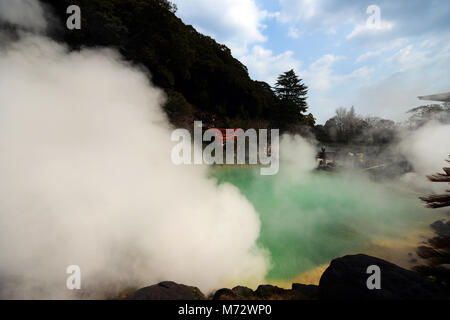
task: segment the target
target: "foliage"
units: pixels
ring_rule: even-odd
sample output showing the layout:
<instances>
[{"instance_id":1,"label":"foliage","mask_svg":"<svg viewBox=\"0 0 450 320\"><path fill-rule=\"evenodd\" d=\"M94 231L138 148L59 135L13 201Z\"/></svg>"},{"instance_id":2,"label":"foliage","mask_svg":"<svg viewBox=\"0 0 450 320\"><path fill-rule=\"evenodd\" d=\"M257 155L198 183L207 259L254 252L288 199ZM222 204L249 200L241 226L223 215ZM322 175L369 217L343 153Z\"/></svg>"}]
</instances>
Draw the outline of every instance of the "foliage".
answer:
<instances>
[{"instance_id":1,"label":"foliage","mask_svg":"<svg viewBox=\"0 0 450 320\"><path fill-rule=\"evenodd\" d=\"M408 120L408 123L411 128L416 128L421 126L430 120L434 120L443 123L450 123L450 103L445 103L441 104L435 104L419 106L411 109L406 112L411 114Z\"/></svg>"},{"instance_id":2,"label":"foliage","mask_svg":"<svg viewBox=\"0 0 450 320\"><path fill-rule=\"evenodd\" d=\"M230 119L241 119L243 123L255 121L264 121L274 126L274 121L278 119L278 99L268 84L250 79L247 68L232 56L230 49L211 38L197 32L192 26L186 25L175 16L176 6L165 0L42 0L52 6L60 21L61 28L55 32L54 36L68 43L75 50L84 47L106 46L117 48L126 59L143 66L150 71L152 80L158 86L164 88L168 96L168 103L166 107L170 119L178 124L188 122L182 121L181 117L194 118L198 120L206 120L214 115L221 120ZM81 30L68 30L64 27L67 16L66 9L71 3L81 7L82 25ZM292 98L300 110L306 110L304 98Z\"/></svg>"},{"instance_id":3,"label":"foliage","mask_svg":"<svg viewBox=\"0 0 450 320\"><path fill-rule=\"evenodd\" d=\"M384 145L393 142L398 132L398 126L394 121L377 117L366 117L364 118L356 113L353 106L349 109L347 109L342 107L337 109L335 116L328 120L323 126L319 125L314 128L314 131L318 140L324 142L332 142L371 145Z\"/></svg>"},{"instance_id":4,"label":"foliage","mask_svg":"<svg viewBox=\"0 0 450 320\"><path fill-rule=\"evenodd\" d=\"M448 267L450 264L450 221L445 222L441 221L437 221L430 226L435 230L436 236L428 241L428 245L420 246L417 250L417 254L422 258L426 260L427 264L416 266L414 269L420 273L433 279L447 290L450 292L450 270ZM437 195L431 195L423 197L419 198L426 203L428 208L437 208L450 207L450 190L447 190L447 194ZM444 167L444 173L439 173L428 176L428 179L433 182L439 182L450 183L450 167Z\"/></svg>"},{"instance_id":5,"label":"foliage","mask_svg":"<svg viewBox=\"0 0 450 320\"><path fill-rule=\"evenodd\" d=\"M323 128L328 135L329 139L334 142L347 143L352 142L357 136L361 135L364 129L368 127L368 125L362 118L357 115L353 106L348 110L342 107L336 109L336 113L334 117L328 120L325 124Z\"/></svg>"},{"instance_id":6,"label":"foliage","mask_svg":"<svg viewBox=\"0 0 450 320\"><path fill-rule=\"evenodd\" d=\"M307 99L306 95L308 91L308 87L302 83L302 79L299 78L292 69L279 75L275 87L275 93L278 99L276 106L276 111L277 115L274 118L278 127L286 131L297 132L301 131L300 127L305 126L313 127L315 123L315 120L312 114L304 115L303 113L307 111L308 106L306 100Z\"/></svg>"},{"instance_id":7,"label":"foliage","mask_svg":"<svg viewBox=\"0 0 450 320\"><path fill-rule=\"evenodd\" d=\"M291 104L297 108L299 113L306 112L307 108L306 97L308 90L307 86L302 83L302 79L299 79L295 73L292 69L286 72L285 72L278 77L275 87L275 93L282 103L287 103Z\"/></svg>"}]
</instances>

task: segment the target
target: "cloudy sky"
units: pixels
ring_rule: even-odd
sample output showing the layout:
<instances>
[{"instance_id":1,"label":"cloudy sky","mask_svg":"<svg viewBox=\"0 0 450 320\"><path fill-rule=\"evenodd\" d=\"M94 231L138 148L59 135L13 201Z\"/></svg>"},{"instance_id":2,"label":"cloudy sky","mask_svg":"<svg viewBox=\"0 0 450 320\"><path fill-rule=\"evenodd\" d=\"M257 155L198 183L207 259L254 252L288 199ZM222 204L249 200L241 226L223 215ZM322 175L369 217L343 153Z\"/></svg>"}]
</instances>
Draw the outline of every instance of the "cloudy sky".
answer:
<instances>
[{"instance_id":1,"label":"cloudy sky","mask_svg":"<svg viewBox=\"0 0 450 320\"><path fill-rule=\"evenodd\" d=\"M406 117L405 111L421 103L416 96L450 91L450 0L363 0L359 1L345 0L171 0L178 5L177 15L187 24L191 24L199 31L212 37L231 48L233 54L247 66L253 79L265 81L273 84L278 74L293 68L310 88L309 99L310 112L322 123L332 116L337 107L354 105L359 114L387 117L399 121ZM380 19L376 19L374 11L367 8L375 4L380 10Z\"/></svg>"}]
</instances>

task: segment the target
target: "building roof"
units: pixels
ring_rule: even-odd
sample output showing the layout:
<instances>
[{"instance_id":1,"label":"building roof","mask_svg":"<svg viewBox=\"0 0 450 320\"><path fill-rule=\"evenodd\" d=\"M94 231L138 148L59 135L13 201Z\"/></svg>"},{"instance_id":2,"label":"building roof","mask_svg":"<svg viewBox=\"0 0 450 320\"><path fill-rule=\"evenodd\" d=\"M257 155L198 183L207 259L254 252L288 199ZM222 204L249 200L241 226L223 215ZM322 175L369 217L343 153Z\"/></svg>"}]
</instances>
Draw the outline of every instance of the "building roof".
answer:
<instances>
[{"instance_id":1,"label":"building roof","mask_svg":"<svg viewBox=\"0 0 450 320\"><path fill-rule=\"evenodd\" d=\"M450 102L450 92L446 92L448 93L433 94L433 95L421 96L417 97L421 100L437 101L446 102Z\"/></svg>"}]
</instances>

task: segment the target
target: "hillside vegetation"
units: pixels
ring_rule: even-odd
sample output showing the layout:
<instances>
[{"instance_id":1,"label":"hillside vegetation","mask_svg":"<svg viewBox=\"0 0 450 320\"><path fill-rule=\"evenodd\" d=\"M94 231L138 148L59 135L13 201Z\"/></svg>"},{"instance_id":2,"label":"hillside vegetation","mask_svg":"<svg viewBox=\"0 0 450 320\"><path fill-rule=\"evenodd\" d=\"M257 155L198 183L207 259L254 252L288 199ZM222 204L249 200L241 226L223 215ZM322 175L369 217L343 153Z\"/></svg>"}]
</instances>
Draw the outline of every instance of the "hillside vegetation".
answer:
<instances>
[{"instance_id":1,"label":"hillside vegetation","mask_svg":"<svg viewBox=\"0 0 450 320\"><path fill-rule=\"evenodd\" d=\"M296 128L306 122L313 126L314 120L313 115L303 116L300 109L293 112L279 112L290 108L283 108L283 103L267 83L253 80L249 76L246 66L232 56L230 49L207 36L201 34L189 25L185 25L175 14L177 7L165 0L41 0L53 7L54 13L60 20L61 29L53 31L54 36L68 43L74 50L83 47L104 46L117 48L126 59L144 66L149 70L154 83L165 90L169 98L165 108L171 121L175 126L192 127L192 120L197 119L218 127L251 127L255 128L266 127ZM82 24L81 30L69 30L64 26L68 15L65 10L72 4L76 4L81 8Z\"/></svg>"}]
</instances>

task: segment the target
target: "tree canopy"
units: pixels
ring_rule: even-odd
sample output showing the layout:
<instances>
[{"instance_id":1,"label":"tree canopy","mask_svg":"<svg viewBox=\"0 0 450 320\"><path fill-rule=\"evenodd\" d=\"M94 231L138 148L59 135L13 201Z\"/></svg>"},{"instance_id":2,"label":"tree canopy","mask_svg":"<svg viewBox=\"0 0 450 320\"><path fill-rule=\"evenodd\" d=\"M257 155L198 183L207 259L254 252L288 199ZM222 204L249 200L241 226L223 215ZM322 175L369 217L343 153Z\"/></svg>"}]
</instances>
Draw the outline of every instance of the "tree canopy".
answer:
<instances>
[{"instance_id":1,"label":"tree canopy","mask_svg":"<svg viewBox=\"0 0 450 320\"><path fill-rule=\"evenodd\" d=\"M419 127L431 120L443 123L450 123L450 104L446 103L441 104L436 104L424 105L413 108L407 111L410 115L408 121L410 127Z\"/></svg>"},{"instance_id":2,"label":"tree canopy","mask_svg":"<svg viewBox=\"0 0 450 320\"><path fill-rule=\"evenodd\" d=\"M274 90L275 94L278 99L276 107L276 111L277 115L275 117L277 126L283 130L298 132L300 128L305 126L309 127L313 127L315 123L315 120L312 114L304 115L308 108L307 103L307 96L308 88L296 74L294 70L292 69L279 75Z\"/></svg>"},{"instance_id":3,"label":"tree canopy","mask_svg":"<svg viewBox=\"0 0 450 320\"><path fill-rule=\"evenodd\" d=\"M150 71L152 81L158 86L164 88L169 98L165 108L171 121L177 126L183 126L187 123L186 119L194 118L205 121L216 119L215 126L239 127L263 125L273 127L277 112L278 98L267 83L251 79L245 66L232 56L230 49L211 38L199 33L191 25L185 25L174 13L177 7L166 0L41 0L51 6L59 19L61 28L55 32L54 36L68 43L72 49L87 47L107 46L117 48L126 59L143 66ZM64 28L67 17L66 10L71 3L81 7L82 26L80 30L69 30ZM296 92L296 96L289 95L290 99L295 102L300 111L306 110L306 103L300 95L303 86L287 85Z\"/></svg>"},{"instance_id":4,"label":"tree canopy","mask_svg":"<svg viewBox=\"0 0 450 320\"><path fill-rule=\"evenodd\" d=\"M281 101L285 103L289 103L293 105L297 108L299 113L306 112L307 108L306 95L308 91L308 87L302 83L302 79L299 78L295 73L293 69L283 73L284 74L279 75L275 87L275 92L277 96Z\"/></svg>"}]
</instances>

